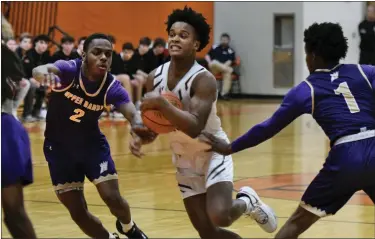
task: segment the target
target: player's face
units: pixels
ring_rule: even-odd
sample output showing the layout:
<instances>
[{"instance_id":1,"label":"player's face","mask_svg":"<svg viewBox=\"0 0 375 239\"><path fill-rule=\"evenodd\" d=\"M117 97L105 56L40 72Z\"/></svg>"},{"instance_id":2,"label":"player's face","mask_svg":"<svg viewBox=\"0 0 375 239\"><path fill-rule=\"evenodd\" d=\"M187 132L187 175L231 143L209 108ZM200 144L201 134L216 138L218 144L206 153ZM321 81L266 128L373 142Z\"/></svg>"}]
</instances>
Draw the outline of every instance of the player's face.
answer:
<instances>
[{"instance_id":1,"label":"player's face","mask_svg":"<svg viewBox=\"0 0 375 239\"><path fill-rule=\"evenodd\" d=\"M313 65L314 65L313 62L314 62L313 59L314 57L312 53L310 53L306 50L306 46L305 45L305 49L306 59L305 57L307 67L310 73L312 73L315 69Z\"/></svg>"},{"instance_id":2,"label":"player's face","mask_svg":"<svg viewBox=\"0 0 375 239\"><path fill-rule=\"evenodd\" d=\"M190 55L194 53L198 50L200 42L195 39L195 32L194 28L190 25L184 22L175 22L172 26L169 32L168 45L169 53L171 57L182 56L186 56Z\"/></svg>"},{"instance_id":3,"label":"player's face","mask_svg":"<svg viewBox=\"0 0 375 239\"><path fill-rule=\"evenodd\" d=\"M98 76L104 76L107 71L109 71L111 65L112 59L112 52L113 52L111 43L108 40L104 39L94 39L90 44L88 48L87 54L83 52L83 58L87 65L90 74L92 74Z\"/></svg>"}]
</instances>

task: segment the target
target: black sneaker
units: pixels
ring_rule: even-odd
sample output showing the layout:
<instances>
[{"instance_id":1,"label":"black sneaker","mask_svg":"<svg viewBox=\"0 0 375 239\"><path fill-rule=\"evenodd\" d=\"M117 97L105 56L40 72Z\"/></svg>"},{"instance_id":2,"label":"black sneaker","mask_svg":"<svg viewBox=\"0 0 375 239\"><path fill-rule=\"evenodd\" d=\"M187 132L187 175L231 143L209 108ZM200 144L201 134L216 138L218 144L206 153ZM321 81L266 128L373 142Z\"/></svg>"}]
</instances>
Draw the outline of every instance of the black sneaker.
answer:
<instances>
[{"instance_id":1,"label":"black sneaker","mask_svg":"<svg viewBox=\"0 0 375 239\"><path fill-rule=\"evenodd\" d=\"M127 236L130 239L148 239L148 237L139 229L135 223L134 224L132 228L127 232L126 233L124 232L121 224L119 220L117 219L116 223L116 227L119 233L120 233Z\"/></svg>"}]
</instances>

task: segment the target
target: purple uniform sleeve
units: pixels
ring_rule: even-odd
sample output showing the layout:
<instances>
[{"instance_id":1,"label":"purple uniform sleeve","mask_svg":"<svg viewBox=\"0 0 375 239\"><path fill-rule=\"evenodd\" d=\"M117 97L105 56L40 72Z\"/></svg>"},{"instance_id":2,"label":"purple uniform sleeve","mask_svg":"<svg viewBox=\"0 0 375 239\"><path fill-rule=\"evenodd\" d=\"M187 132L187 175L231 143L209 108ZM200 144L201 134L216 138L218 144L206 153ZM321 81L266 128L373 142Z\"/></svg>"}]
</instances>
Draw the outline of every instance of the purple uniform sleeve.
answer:
<instances>
[{"instance_id":1,"label":"purple uniform sleeve","mask_svg":"<svg viewBox=\"0 0 375 239\"><path fill-rule=\"evenodd\" d=\"M361 65L362 68L369 81L372 86L373 91L375 92L375 66L369 65Z\"/></svg>"},{"instance_id":2,"label":"purple uniform sleeve","mask_svg":"<svg viewBox=\"0 0 375 239\"><path fill-rule=\"evenodd\" d=\"M77 65L75 61L73 60L66 61L64 60L59 60L54 63L54 66L58 68L61 73L60 78L59 76L60 83L61 83L63 87L70 84L74 77L77 71Z\"/></svg>"},{"instance_id":3,"label":"purple uniform sleeve","mask_svg":"<svg viewBox=\"0 0 375 239\"><path fill-rule=\"evenodd\" d=\"M294 120L301 115L307 113L312 113L312 105L311 90L309 86L306 82L302 82L297 86L290 90L277 110L272 116L272 117L261 123L252 127L249 131L232 142L231 148L234 153L241 151L247 148L253 147L269 139L275 135L279 132Z\"/></svg>"},{"instance_id":4,"label":"purple uniform sleeve","mask_svg":"<svg viewBox=\"0 0 375 239\"><path fill-rule=\"evenodd\" d=\"M110 87L107 93L106 100L106 104L109 105L114 105L115 108L118 108L120 105L129 103L130 101L129 96L127 92L123 87L119 81L115 80L114 79L114 83Z\"/></svg>"}]
</instances>

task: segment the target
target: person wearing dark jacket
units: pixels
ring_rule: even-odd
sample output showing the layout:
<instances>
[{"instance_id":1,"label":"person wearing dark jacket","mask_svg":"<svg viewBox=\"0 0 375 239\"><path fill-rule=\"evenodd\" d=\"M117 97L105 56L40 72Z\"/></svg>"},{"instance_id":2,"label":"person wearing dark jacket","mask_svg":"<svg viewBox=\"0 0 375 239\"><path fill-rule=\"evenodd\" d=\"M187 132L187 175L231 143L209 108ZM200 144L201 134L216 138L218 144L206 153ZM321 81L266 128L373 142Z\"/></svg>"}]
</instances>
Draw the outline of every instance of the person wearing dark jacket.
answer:
<instances>
[{"instance_id":1,"label":"person wearing dark jacket","mask_svg":"<svg viewBox=\"0 0 375 239\"><path fill-rule=\"evenodd\" d=\"M73 37L67 36L65 36L61 38L61 50L55 52L51 60L52 63L56 62L58 60L72 60L78 58L80 58L80 55L74 49L74 44L75 40Z\"/></svg>"},{"instance_id":2,"label":"person wearing dark jacket","mask_svg":"<svg viewBox=\"0 0 375 239\"><path fill-rule=\"evenodd\" d=\"M30 80L31 86L29 91L24 100L23 121L27 122L31 122L40 119L44 118L40 113L42 106L46 93L46 88L38 82L32 78L32 71L35 67L49 63L51 63L50 53L48 49L48 43L51 41L47 35L37 35L34 40L34 47L28 51L23 59L23 63L26 77ZM33 103L35 97L35 103Z\"/></svg>"},{"instance_id":3,"label":"person wearing dark jacket","mask_svg":"<svg viewBox=\"0 0 375 239\"><path fill-rule=\"evenodd\" d=\"M360 64L364 64L375 65L375 6L373 5L369 5L368 7L367 14L367 18L360 23L358 27L359 32L361 40L360 45L360 58L359 62Z\"/></svg>"}]
</instances>

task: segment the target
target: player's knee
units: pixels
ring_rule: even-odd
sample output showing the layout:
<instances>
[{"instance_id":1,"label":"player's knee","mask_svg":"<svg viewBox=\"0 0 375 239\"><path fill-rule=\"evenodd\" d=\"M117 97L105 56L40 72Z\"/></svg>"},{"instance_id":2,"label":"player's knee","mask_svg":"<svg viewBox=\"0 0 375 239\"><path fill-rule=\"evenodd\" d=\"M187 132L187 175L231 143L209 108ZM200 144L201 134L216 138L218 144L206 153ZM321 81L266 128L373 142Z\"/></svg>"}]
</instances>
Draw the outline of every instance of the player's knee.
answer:
<instances>
[{"instance_id":1,"label":"player's knee","mask_svg":"<svg viewBox=\"0 0 375 239\"><path fill-rule=\"evenodd\" d=\"M76 207L74 208L69 209L70 217L71 215L72 220L78 224L83 221L87 219L89 217L89 213L87 209L83 207L78 208Z\"/></svg>"},{"instance_id":2,"label":"player's knee","mask_svg":"<svg viewBox=\"0 0 375 239\"><path fill-rule=\"evenodd\" d=\"M213 225L217 226L218 227L229 227L232 223L229 210L224 208L217 207L213 209L209 209L208 212L209 217Z\"/></svg>"},{"instance_id":3,"label":"player's knee","mask_svg":"<svg viewBox=\"0 0 375 239\"><path fill-rule=\"evenodd\" d=\"M102 199L111 210L114 208L118 208L121 207L121 206L123 199L118 191L114 190L107 190L106 192L101 194Z\"/></svg>"}]
</instances>

